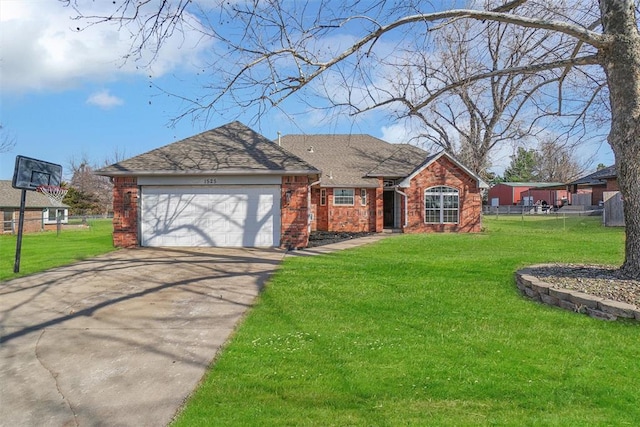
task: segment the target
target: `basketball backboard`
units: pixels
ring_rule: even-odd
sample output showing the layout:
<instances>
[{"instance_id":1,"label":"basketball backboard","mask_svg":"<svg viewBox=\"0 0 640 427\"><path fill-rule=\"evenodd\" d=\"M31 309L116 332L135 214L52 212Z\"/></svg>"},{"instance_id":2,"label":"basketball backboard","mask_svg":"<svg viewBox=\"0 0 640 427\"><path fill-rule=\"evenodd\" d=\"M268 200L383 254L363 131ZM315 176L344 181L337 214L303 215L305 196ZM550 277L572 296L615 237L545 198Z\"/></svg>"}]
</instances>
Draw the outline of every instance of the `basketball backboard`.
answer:
<instances>
[{"instance_id":1,"label":"basketball backboard","mask_svg":"<svg viewBox=\"0 0 640 427\"><path fill-rule=\"evenodd\" d=\"M50 186L60 186L62 178L62 166L52 163L23 156L17 155L16 159L12 185L14 188L28 190L36 190L37 187L45 185Z\"/></svg>"}]
</instances>

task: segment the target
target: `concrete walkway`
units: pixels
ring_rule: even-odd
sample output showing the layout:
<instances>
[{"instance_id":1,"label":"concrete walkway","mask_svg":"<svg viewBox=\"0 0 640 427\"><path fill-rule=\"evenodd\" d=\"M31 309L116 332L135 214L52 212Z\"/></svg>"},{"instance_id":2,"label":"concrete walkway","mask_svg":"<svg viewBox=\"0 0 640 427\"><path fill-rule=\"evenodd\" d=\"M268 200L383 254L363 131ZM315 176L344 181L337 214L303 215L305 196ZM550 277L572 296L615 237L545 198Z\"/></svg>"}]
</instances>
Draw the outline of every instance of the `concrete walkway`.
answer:
<instances>
[{"instance_id":1,"label":"concrete walkway","mask_svg":"<svg viewBox=\"0 0 640 427\"><path fill-rule=\"evenodd\" d=\"M346 240L332 244L299 250L289 251L285 254L288 256L309 256L320 255L342 250L348 249L376 242L380 240L394 236L398 236L400 234L386 233L379 233L354 239Z\"/></svg>"},{"instance_id":2,"label":"concrete walkway","mask_svg":"<svg viewBox=\"0 0 640 427\"><path fill-rule=\"evenodd\" d=\"M282 250L234 249L160 249L143 248L122 250L71 265L0 283L0 426L166 426L198 384L210 363L231 334L285 255ZM311 249L288 252L285 256L307 256L324 254L374 242L390 235L379 234Z\"/></svg>"}]
</instances>

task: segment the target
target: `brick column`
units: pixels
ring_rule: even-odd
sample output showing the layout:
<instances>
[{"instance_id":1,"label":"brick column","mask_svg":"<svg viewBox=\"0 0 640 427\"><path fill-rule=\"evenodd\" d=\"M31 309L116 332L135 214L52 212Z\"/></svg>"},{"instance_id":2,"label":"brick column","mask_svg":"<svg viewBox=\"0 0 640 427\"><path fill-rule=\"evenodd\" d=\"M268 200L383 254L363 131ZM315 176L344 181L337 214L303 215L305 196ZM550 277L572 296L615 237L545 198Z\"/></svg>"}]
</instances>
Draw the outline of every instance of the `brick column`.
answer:
<instances>
[{"instance_id":1,"label":"brick column","mask_svg":"<svg viewBox=\"0 0 640 427\"><path fill-rule=\"evenodd\" d=\"M113 190L113 209L114 213L113 222L113 242L115 247L133 247L138 246L139 242L138 235L138 198L139 194L136 177L116 177L113 181L114 185Z\"/></svg>"},{"instance_id":2,"label":"brick column","mask_svg":"<svg viewBox=\"0 0 640 427\"><path fill-rule=\"evenodd\" d=\"M376 222L375 220L375 232L379 233L383 232L384 226L384 218L383 195L384 187L383 178L378 178L378 186L375 190L375 201L372 202L375 203Z\"/></svg>"},{"instance_id":3,"label":"brick column","mask_svg":"<svg viewBox=\"0 0 640 427\"><path fill-rule=\"evenodd\" d=\"M282 178L281 199L281 235L280 246L286 248L294 248L298 249L307 247L309 239L309 231L308 227L309 215L308 203L309 179L307 176L286 176Z\"/></svg>"}]
</instances>

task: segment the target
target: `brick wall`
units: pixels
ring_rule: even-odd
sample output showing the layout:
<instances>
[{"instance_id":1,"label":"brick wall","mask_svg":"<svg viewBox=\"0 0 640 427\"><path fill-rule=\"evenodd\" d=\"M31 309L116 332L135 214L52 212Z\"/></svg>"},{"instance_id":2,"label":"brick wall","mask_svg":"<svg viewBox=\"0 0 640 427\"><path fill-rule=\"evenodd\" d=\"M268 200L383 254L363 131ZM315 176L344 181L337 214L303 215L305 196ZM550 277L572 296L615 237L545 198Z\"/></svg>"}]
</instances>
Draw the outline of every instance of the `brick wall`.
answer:
<instances>
[{"instance_id":1,"label":"brick wall","mask_svg":"<svg viewBox=\"0 0 640 427\"><path fill-rule=\"evenodd\" d=\"M364 232L374 232L378 230L378 222L382 222L378 218L382 216L382 189L365 189L366 193L366 202L364 206L361 202L361 188L354 188L354 204L349 206L334 205L333 200L334 188L326 188L327 194L327 202L326 211L327 225L325 231ZM322 230L319 225L318 230Z\"/></svg>"},{"instance_id":2,"label":"brick wall","mask_svg":"<svg viewBox=\"0 0 640 427\"><path fill-rule=\"evenodd\" d=\"M310 211L308 205L309 202L308 195L309 186L310 182L308 176L286 176L282 178L281 197L281 235L280 246L287 248L303 248L308 245L309 237L309 231L308 220Z\"/></svg>"},{"instance_id":3,"label":"brick wall","mask_svg":"<svg viewBox=\"0 0 640 427\"><path fill-rule=\"evenodd\" d=\"M113 223L113 242L115 247L134 247L139 244L138 233L138 193L137 178L133 177L114 177L113 198L113 208L114 212Z\"/></svg>"},{"instance_id":4,"label":"brick wall","mask_svg":"<svg viewBox=\"0 0 640 427\"><path fill-rule=\"evenodd\" d=\"M23 225L23 233L30 233L43 231L43 212L41 208L35 209L25 209L25 213ZM18 233L19 221L20 213L19 209L15 209L7 208L7 210L11 212L12 218L12 225L7 224L7 228L12 227L11 233L16 234ZM4 211L0 211L0 215L4 218ZM4 228L4 222L3 224L3 230Z\"/></svg>"},{"instance_id":5,"label":"brick wall","mask_svg":"<svg viewBox=\"0 0 640 427\"><path fill-rule=\"evenodd\" d=\"M606 190L604 191L619 191L620 189L619 187L617 178L608 178L610 179L606 179Z\"/></svg>"},{"instance_id":6,"label":"brick wall","mask_svg":"<svg viewBox=\"0 0 640 427\"><path fill-rule=\"evenodd\" d=\"M374 228L370 231L377 232L382 232L384 228L384 220L383 197L383 178L379 178L378 183L378 187L374 190L375 198L375 213L376 211L375 219L375 223Z\"/></svg>"},{"instance_id":7,"label":"brick wall","mask_svg":"<svg viewBox=\"0 0 640 427\"><path fill-rule=\"evenodd\" d=\"M445 157L441 157L418 175L411 181L410 187L402 190L408 196L407 209L407 226L402 230L407 233L442 232L479 232L481 228L481 195L476 182L465 172ZM425 224L424 193L427 188L442 185L458 189L459 193L459 224ZM405 206L403 200L401 224L405 223Z\"/></svg>"}]
</instances>

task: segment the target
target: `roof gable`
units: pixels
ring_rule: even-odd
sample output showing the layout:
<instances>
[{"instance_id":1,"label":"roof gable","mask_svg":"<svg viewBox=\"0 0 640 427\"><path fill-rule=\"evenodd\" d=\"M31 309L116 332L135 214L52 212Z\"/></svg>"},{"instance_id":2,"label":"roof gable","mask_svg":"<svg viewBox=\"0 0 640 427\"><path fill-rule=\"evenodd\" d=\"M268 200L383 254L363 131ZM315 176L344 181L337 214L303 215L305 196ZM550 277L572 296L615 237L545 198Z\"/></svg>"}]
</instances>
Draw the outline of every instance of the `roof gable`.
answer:
<instances>
[{"instance_id":1,"label":"roof gable","mask_svg":"<svg viewBox=\"0 0 640 427\"><path fill-rule=\"evenodd\" d=\"M489 185L478 176L445 151L440 151L440 152L430 156L399 184L399 187L405 188L410 186L410 181L423 171L442 157L445 157L477 182L479 188L489 188Z\"/></svg>"},{"instance_id":2,"label":"roof gable","mask_svg":"<svg viewBox=\"0 0 640 427\"><path fill-rule=\"evenodd\" d=\"M237 121L164 146L100 169L95 173L108 176L125 175L140 176L144 175L205 174L308 174L320 173L306 162L241 123Z\"/></svg>"},{"instance_id":3,"label":"roof gable","mask_svg":"<svg viewBox=\"0 0 640 427\"><path fill-rule=\"evenodd\" d=\"M415 167L423 162L427 154L423 149L406 144L392 144L369 135L357 134L337 134L313 135L293 134L280 137L280 144L287 150L293 153L318 169L322 171L321 186L378 187L377 177L390 177L401 178L409 174Z\"/></svg>"}]
</instances>

